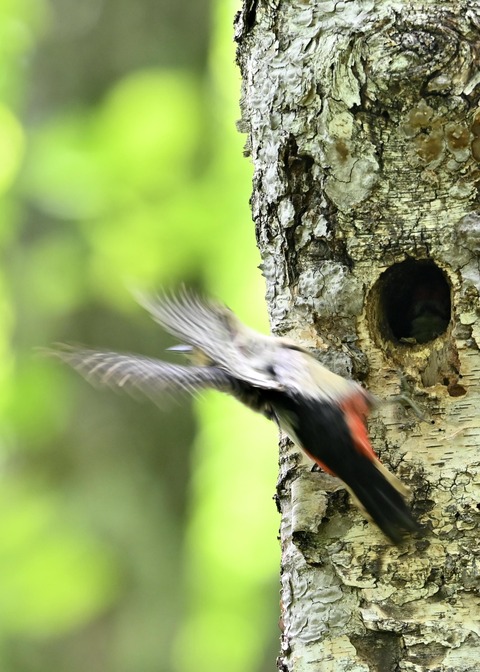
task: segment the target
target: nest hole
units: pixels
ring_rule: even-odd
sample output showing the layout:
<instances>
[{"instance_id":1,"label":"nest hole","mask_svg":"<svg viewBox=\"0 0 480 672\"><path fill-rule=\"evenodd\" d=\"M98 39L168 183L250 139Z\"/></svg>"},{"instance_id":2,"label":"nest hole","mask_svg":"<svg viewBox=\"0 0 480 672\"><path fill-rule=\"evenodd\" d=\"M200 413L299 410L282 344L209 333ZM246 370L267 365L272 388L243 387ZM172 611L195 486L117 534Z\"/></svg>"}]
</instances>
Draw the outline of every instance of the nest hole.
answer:
<instances>
[{"instance_id":1,"label":"nest hole","mask_svg":"<svg viewBox=\"0 0 480 672\"><path fill-rule=\"evenodd\" d=\"M431 260L420 260L408 259L403 262L393 265L382 274L376 284L378 327L383 338L392 341L411 345L424 344L434 340L446 332L451 319L451 289L446 274Z\"/></svg>"}]
</instances>

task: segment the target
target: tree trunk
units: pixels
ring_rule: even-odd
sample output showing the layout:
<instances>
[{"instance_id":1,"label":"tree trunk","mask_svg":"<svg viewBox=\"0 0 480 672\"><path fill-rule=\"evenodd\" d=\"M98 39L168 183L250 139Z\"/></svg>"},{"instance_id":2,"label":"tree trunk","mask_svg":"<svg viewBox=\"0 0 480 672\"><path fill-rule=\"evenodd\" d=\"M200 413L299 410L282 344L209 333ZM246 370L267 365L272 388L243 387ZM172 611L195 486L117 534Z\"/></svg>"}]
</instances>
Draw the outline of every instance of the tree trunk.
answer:
<instances>
[{"instance_id":1,"label":"tree trunk","mask_svg":"<svg viewBox=\"0 0 480 672\"><path fill-rule=\"evenodd\" d=\"M368 427L380 458L412 489L412 509L428 530L424 539L409 539L399 547L393 546L349 502L342 485L332 477L298 466L298 450L282 440L278 500L281 513L283 635L279 669L285 671L359 672L480 670L479 540L480 326L478 315L480 237L479 188L480 134L480 4L469 0L443 2L266 0L245 0L236 22L238 57L243 77L241 129L248 133L247 149L254 161L253 213L262 257L272 329L314 349L325 364L339 373L361 380L378 398L389 399L403 387L423 412L423 421L407 406L380 404Z\"/></svg>"}]
</instances>

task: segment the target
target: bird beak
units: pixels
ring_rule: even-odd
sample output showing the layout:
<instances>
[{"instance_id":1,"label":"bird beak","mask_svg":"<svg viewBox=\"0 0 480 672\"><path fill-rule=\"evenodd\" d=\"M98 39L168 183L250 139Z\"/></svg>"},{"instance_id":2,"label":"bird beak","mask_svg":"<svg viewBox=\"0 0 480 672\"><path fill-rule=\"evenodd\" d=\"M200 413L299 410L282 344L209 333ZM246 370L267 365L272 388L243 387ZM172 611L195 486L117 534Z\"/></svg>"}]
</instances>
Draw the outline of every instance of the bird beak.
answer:
<instances>
[{"instance_id":1,"label":"bird beak","mask_svg":"<svg viewBox=\"0 0 480 672\"><path fill-rule=\"evenodd\" d=\"M192 346L179 344L179 345L172 346L166 349L166 351L179 352L177 353L186 354L191 354L193 350Z\"/></svg>"}]
</instances>

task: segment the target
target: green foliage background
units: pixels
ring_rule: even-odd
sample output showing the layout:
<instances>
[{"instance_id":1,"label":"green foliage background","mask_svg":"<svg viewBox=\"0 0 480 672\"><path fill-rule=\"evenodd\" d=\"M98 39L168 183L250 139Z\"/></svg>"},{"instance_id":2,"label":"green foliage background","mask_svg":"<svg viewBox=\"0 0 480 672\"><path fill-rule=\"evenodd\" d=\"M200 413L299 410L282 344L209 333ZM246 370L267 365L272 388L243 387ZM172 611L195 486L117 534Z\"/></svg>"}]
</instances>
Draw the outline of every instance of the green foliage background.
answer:
<instances>
[{"instance_id":1,"label":"green foliage background","mask_svg":"<svg viewBox=\"0 0 480 672\"><path fill-rule=\"evenodd\" d=\"M267 330L263 285L248 204L252 168L242 156L243 138L234 130L238 113L239 77L234 65L232 25L236 2L176 0L0 0L0 240L3 256L0 284L0 411L3 418L0 449L0 669L5 672L40 672L53 670L119 672L273 671L277 639L277 516L272 499L276 476L275 429L231 400L214 395L161 409L90 387L71 372L32 353L35 347L63 340L160 356L171 342L135 304L127 287L147 289L188 284L220 297L254 327Z\"/></svg>"}]
</instances>

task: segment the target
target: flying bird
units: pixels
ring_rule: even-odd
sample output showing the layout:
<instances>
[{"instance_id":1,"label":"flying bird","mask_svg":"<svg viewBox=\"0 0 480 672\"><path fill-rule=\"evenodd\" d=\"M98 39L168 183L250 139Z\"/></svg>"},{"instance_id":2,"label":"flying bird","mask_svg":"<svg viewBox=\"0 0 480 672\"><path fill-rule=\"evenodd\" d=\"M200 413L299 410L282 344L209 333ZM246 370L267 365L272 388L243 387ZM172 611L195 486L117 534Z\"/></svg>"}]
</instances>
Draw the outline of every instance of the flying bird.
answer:
<instances>
[{"instance_id":1,"label":"flying bird","mask_svg":"<svg viewBox=\"0 0 480 672\"><path fill-rule=\"evenodd\" d=\"M317 361L307 350L289 339L261 334L244 325L227 306L213 300L200 298L184 290L177 296L164 295L154 298L138 297L139 301L163 328L182 342L173 348L186 355L190 361L186 365L170 363L142 356L64 346L50 352L75 369L90 382L142 394L156 401L171 391L182 391L193 394L203 389L212 388L231 395L252 409L272 420L321 468L341 479L360 506L392 542L400 543L406 534L417 534L422 531L405 500L409 490L378 459L368 438L366 421L373 404L373 397L358 383L335 374Z\"/></svg>"}]
</instances>

